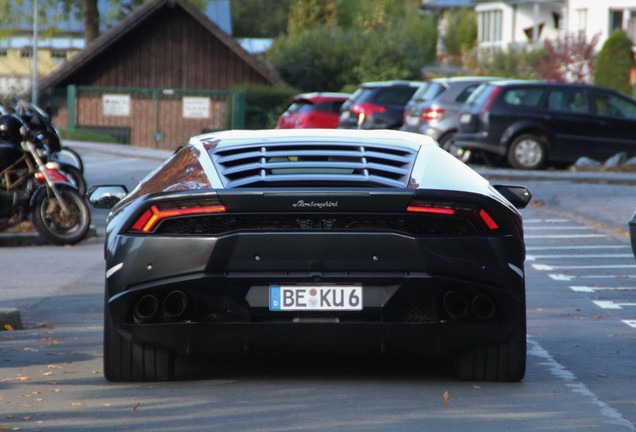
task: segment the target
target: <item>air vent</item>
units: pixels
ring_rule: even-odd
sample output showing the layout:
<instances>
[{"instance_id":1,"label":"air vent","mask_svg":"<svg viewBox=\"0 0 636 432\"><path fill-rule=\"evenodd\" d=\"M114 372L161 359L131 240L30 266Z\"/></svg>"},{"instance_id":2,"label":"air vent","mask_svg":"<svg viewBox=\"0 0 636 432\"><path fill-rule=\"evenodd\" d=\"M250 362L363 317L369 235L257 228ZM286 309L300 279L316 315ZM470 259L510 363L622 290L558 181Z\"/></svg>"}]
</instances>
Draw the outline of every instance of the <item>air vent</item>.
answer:
<instances>
[{"instance_id":1,"label":"air vent","mask_svg":"<svg viewBox=\"0 0 636 432\"><path fill-rule=\"evenodd\" d=\"M417 152L407 147L372 145L357 145L349 143L306 143L302 144L280 143L231 146L212 149L210 155L226 188L257 187L279 183L290 186L345 184L351 186L407 187Z\"/></svg>"}]
</instances>

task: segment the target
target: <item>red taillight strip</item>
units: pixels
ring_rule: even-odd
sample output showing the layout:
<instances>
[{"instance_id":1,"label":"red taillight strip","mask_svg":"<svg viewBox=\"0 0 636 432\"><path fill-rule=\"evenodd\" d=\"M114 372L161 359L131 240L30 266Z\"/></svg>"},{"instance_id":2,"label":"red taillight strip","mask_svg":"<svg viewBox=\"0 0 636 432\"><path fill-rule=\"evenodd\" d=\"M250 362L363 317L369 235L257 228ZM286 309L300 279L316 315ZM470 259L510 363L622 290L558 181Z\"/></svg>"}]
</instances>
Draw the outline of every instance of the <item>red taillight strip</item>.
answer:
<instances>
[{"instance_id":1,"label":"red taillight strip","mask_svg":"<svg viewBox=\"0 0 636 432\"><path fill-rule=\"evenodd\" d=\"M490 230L495 230L499 228L499 226L494 220L487 212L486 210L482 209L479 211L479 215L484 222Z\"/></svg>"},{"instance_id":2,"label":"red taillight strip","mask_svg":"<svg viewBox=\"0 0 636 432\"><path fill-rule=\"evenodd\" d=\"M451 215L456 214L456 210L451 208L433 207L423 206L411 205L406 207L407 212L436 214Z\"/></svg>"},{"instance_id":3,"label":"red taillight strip","mask_svg":"<svg viewBox=\"0 0 636 432\"><path fill-rule=\"evenodd\" d=\"M199 214L220 213L227 211L224 205L217 205L209 206L161 210L155 205L153 205L140 216L132 227L132 230L137 231L148 232L152 231L161 220L175 217Z\"/></svg>"}]
</instances>

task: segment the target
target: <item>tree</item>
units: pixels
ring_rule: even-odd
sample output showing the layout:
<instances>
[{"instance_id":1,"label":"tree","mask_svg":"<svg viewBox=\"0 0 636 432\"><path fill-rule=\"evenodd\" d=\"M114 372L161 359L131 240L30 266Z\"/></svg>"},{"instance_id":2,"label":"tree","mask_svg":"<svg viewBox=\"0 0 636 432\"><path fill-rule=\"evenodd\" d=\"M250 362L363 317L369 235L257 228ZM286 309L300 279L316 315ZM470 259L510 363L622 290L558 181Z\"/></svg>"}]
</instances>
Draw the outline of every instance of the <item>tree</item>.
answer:
<instances>
[{"instance_id":1,"label":"tree","mask_svg":"<svg viewBox=\"0 0 636 432\"><path fill-rule=\"evenodd\" d=\"M450 12L447 23L447 30L443 41L444 49L448 55L456 56L460 56L463 49L472 49L476 45L477 37L477 22L475 13L473 9L466 8L462 8L458 10Z\"/></svg>"},{"instance_id":2,"label":"tree","mask_svg":"<svg viewBox=\"0 0 636 432\"><path fill-rule=\"evenodd\" d=\"M545 55L538 62L538 70L541 78L548 81L558 82L590 83L594 74L595 49L601 34L595 35L589 43L583 32L565 34L553 40L545 40L544 45Z\"/></svg>"},{"instance_id":3,"label":"tree","mask_svg":"<svg viewBox=\"0 0 636 432\"><path fill-rule=\"evenodd\" d=\"M231 6L233 37L240 37L269 38L277 37L285 32L292 0L231 0Z\"/></svg>"},{"instance_id":4,"label":"tree","mask_svg":"<svg viewBox=\"0 0 636 432\"><path fill-rule=\"evenodd\" d=\"M598 55L596 62L596 70L594 76L594 84L603 85L623 92L627 94L631 93L629 78L630 69L635 66L634 56L631 49L632 43L626 34L621 30L616 30L607 39Z\"/></svg>"},{"instance_id":5,"label":"tree","mask_svg":"<svg viewBox=\"0 0 636 432\"><path fill-rule=\"evenodd\" d=\"M313 30L320 27L332 27L336 25L336 15L335 6L333 0L296 0L292 6L289 15L287 29L287 34L298 34L306 31Z\"/></svg>"}]
</instances>

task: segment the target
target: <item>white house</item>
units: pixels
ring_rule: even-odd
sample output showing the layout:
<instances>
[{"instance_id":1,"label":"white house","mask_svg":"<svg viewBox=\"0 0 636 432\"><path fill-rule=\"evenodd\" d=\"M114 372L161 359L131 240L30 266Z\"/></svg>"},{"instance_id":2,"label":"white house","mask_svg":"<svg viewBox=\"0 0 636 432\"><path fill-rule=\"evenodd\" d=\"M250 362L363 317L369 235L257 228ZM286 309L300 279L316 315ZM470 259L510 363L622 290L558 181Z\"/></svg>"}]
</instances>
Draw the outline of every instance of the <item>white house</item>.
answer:
<instances>
[{"instance_id":1,"label":"white house","mask_svg":"<svg viewBox=\"0 0 636 432\"><path fill-rule=\"evenodd\" d=\"M636 0L475 0L474 5L478 21L478 48L483 49L507 49L541 42L547 39L553 39L564 33L573 33L584 32L589 42L597 34L601 35L596 49L600 49L607 37L615 30L621 28L626 31L634 43L636 43Z\"/></svg>"}]
</instances>

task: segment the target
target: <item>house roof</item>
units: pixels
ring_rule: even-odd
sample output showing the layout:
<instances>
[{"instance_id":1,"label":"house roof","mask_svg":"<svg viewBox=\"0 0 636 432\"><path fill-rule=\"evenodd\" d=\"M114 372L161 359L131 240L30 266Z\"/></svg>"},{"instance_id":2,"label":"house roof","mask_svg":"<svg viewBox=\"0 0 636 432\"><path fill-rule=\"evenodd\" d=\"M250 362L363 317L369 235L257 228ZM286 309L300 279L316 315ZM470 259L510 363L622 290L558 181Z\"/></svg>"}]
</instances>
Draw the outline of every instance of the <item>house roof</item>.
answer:
<instances>
[{"instance_id":1,"label":"house roof","mask_svg":"<svg viewBox=\"0 0 636 432\"><path fill-rule=\"evenodd\" d=\"M216 24L211 21L205 14L185 0L152 0L136 9L114 27L102 34L85 49L73 57L54 72L40 79L38 87L39 92L58 86L64 81L69 78L79 69L88 65L108 49L164 8L180 8L188 14L203 27L226 46L240 58L273 85L282 86L288 86L273 69L245 50Z\"/></svg>"}]
</instances>

